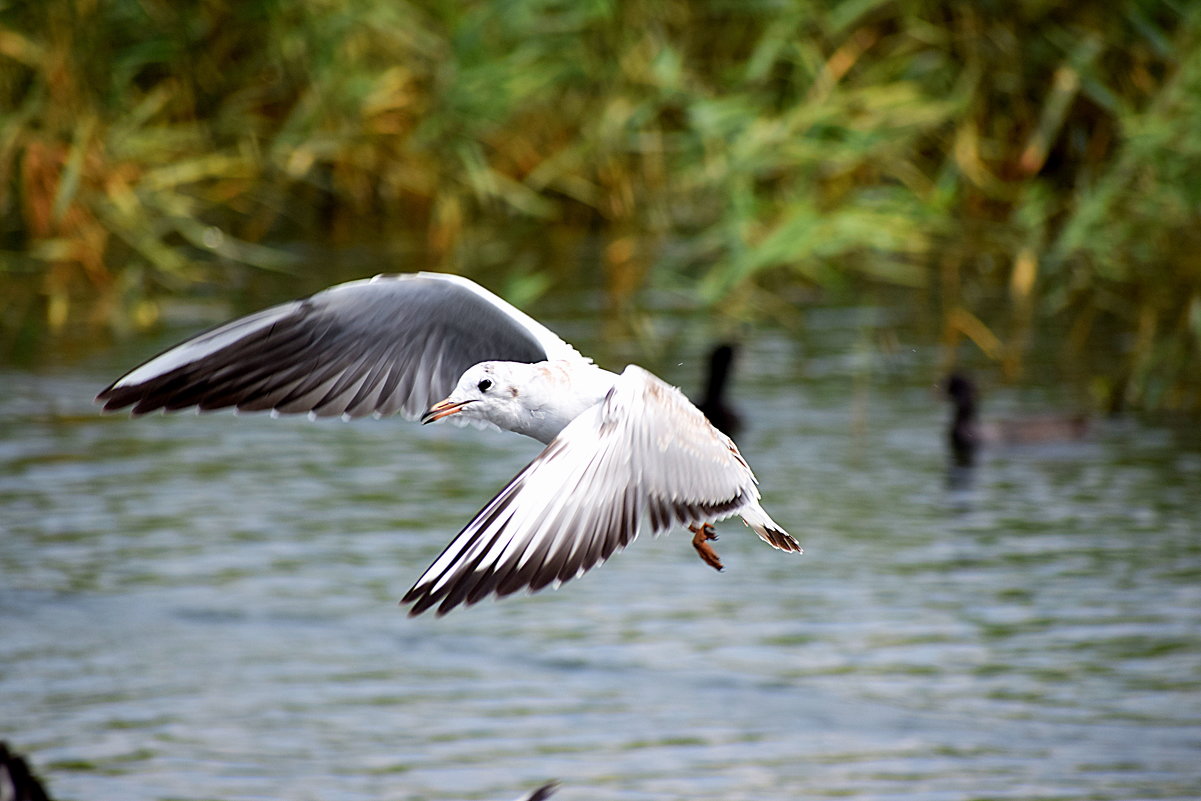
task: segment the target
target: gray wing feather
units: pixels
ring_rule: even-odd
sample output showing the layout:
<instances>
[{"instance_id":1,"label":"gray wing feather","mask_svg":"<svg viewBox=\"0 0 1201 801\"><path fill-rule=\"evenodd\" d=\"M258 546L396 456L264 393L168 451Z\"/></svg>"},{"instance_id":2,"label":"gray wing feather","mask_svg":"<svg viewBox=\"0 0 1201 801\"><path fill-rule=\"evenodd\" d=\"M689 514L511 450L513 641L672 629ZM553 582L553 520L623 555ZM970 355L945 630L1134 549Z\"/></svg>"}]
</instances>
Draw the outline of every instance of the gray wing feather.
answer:
<instances>
[{"instance_id":1,"label":"gray wing feather","mask_svg":"<svg viewBox=\"0 0 1201 801\"><path fill-rule=\"evenodd\" d=\"M637 366L627 367L604 400L575 419L468 523L403 598L413 616L437 605L439 614L494 594L504 596L527 587L532 591L570 580L597 565L638 537L643 517L648 517L655 534L676 524L691 525L721 519L757 503L758 495L754 476L728 437L715 430L682 393Z\"/></svg>"},{"instance_id":2,"label":"gray wing feather","mask_svg":"<svg viewBox=\"0 0 1201 801\"><path fill-rule=\"evenodd\" d=\"M204 410L227 408L352 417L399 412L413 418L449 393L464 370L481 361L498 360L528 362L583 357L542 325L468 279L444 274L387 275L338 285L301 300L282 304L217 327L166 350L116 381L97 395L107 411L131 406L134 414L194 407Z\"/></svg>"}]
</instances>

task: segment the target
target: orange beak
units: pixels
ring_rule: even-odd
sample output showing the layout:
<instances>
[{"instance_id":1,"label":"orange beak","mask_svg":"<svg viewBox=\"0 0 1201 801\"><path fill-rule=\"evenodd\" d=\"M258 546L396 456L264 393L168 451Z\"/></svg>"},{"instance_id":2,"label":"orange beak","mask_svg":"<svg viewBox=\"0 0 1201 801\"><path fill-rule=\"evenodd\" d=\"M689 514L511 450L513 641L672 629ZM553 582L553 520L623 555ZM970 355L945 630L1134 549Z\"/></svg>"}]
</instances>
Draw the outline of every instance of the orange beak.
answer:
<instances>
[{"instance_id":1,"label":"orange beak","mask_svg":"<svg viewBox=\"0 0 1201 801\"><path fill-rule=\"evenodd\" d=\"M430 407L422 416L419 421L423 424L427 424L458 413L468 404L474 401L468 400L453 402L447 400L443 400Z\"/></svg>"}]
</instances>

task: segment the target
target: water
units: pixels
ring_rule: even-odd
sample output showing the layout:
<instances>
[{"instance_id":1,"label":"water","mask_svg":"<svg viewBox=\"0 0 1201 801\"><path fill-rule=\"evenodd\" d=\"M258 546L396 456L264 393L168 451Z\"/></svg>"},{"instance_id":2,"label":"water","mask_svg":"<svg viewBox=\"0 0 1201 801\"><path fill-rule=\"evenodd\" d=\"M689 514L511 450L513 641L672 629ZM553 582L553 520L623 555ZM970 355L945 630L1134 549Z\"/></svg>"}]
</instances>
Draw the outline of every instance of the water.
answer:
<instances>
[{"instance_id":1,"label":"water","mask_svg":"<svg viewBox=\"0 0 1201 801\"><path fill-rule=\"evenodd\" d=\"M217 414L131 419L97 414L89 399L106 382L185 331L31 372L0 372L0 736L29 755L58 798L118 801L149 799L509 799L551 778L561 779L563 801L830 799L1189 799L1201 794L1201 448L1189 432L1131 422L1103 424L1089 441L991 451L963 486L949 487L941 431L946 413L928 386L932 350L905 337L891 354L863 347L863 311L816 311L799 339L763 330L747 342L737 373L737 403L751 427L738 440L762 481L766 508L807 547L801 558L772 551L734 522L720 526L723 575L703 566L683 535L642 539L595 571L554 591L409 620L396 602L452 535L539 447L516 436L389 420L345 423ZM672 328L676 358L647 364L687 389L697 390L706 326L695 320ZM589 342L601 326L552 316L550 323L596 355L637 347ZM1023 409L1048 398L1000 390L985 410Z\"/></svg>"}]
</instances>

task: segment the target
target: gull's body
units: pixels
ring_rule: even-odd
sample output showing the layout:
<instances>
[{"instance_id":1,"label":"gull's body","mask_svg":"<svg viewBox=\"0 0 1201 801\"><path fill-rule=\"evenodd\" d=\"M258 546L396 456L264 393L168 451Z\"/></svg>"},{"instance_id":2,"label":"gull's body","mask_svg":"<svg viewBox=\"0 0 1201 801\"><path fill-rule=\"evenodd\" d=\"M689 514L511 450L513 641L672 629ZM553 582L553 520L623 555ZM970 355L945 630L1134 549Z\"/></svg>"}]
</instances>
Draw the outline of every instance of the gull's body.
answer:
<instances>
[{"instance_id":1,"label":"gull's body","mask_svg":"<svg viewBox=\"0 0 1201 801\"><path fill-rule=\"evenodd\" d=\"M546 443L547 447L468 523L405 596L415 615L437 604L441 615L458 604L564 582L599 564L638 535L645 517L656 534L679 523L695 531L694 545L709 564L721 568L707 541L710 523L737 514L769 545L798 553L801 547L761 509L756 479L734 443L716 429L678 390L633 364L618 375L598 367L536 321L466 278L423 272L352 282L227 323L175 346L128 373L98 395L107 410L131 406L135 414L188 407L352 417L399 413L428 422L446 418L514 431Z\"/></svg>"}]
</instances>

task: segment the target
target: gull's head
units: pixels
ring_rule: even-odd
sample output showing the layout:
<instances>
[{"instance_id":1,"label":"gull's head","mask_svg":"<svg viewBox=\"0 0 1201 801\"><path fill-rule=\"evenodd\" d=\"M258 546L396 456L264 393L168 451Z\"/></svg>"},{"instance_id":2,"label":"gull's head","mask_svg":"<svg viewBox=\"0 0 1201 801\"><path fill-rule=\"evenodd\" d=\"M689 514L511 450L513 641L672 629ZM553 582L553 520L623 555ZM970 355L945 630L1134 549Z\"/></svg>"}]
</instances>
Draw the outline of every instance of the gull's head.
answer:
<instances>
[{"instance_id":1,"label":"gull's head","mask_svg":"<svg viewBox=\"0 0 1201 801\"><path fill-rule=\"evenodd\" d=\"M529 413L525 405L525 390L531 365L512 362L482 362L468 369L460 378L453 392L445 399L431 406L421 418L421 423L428 423L452 416L458 416L465 421L483 420L510 431L522 431Z\"/></svg>"}]
</instances>

